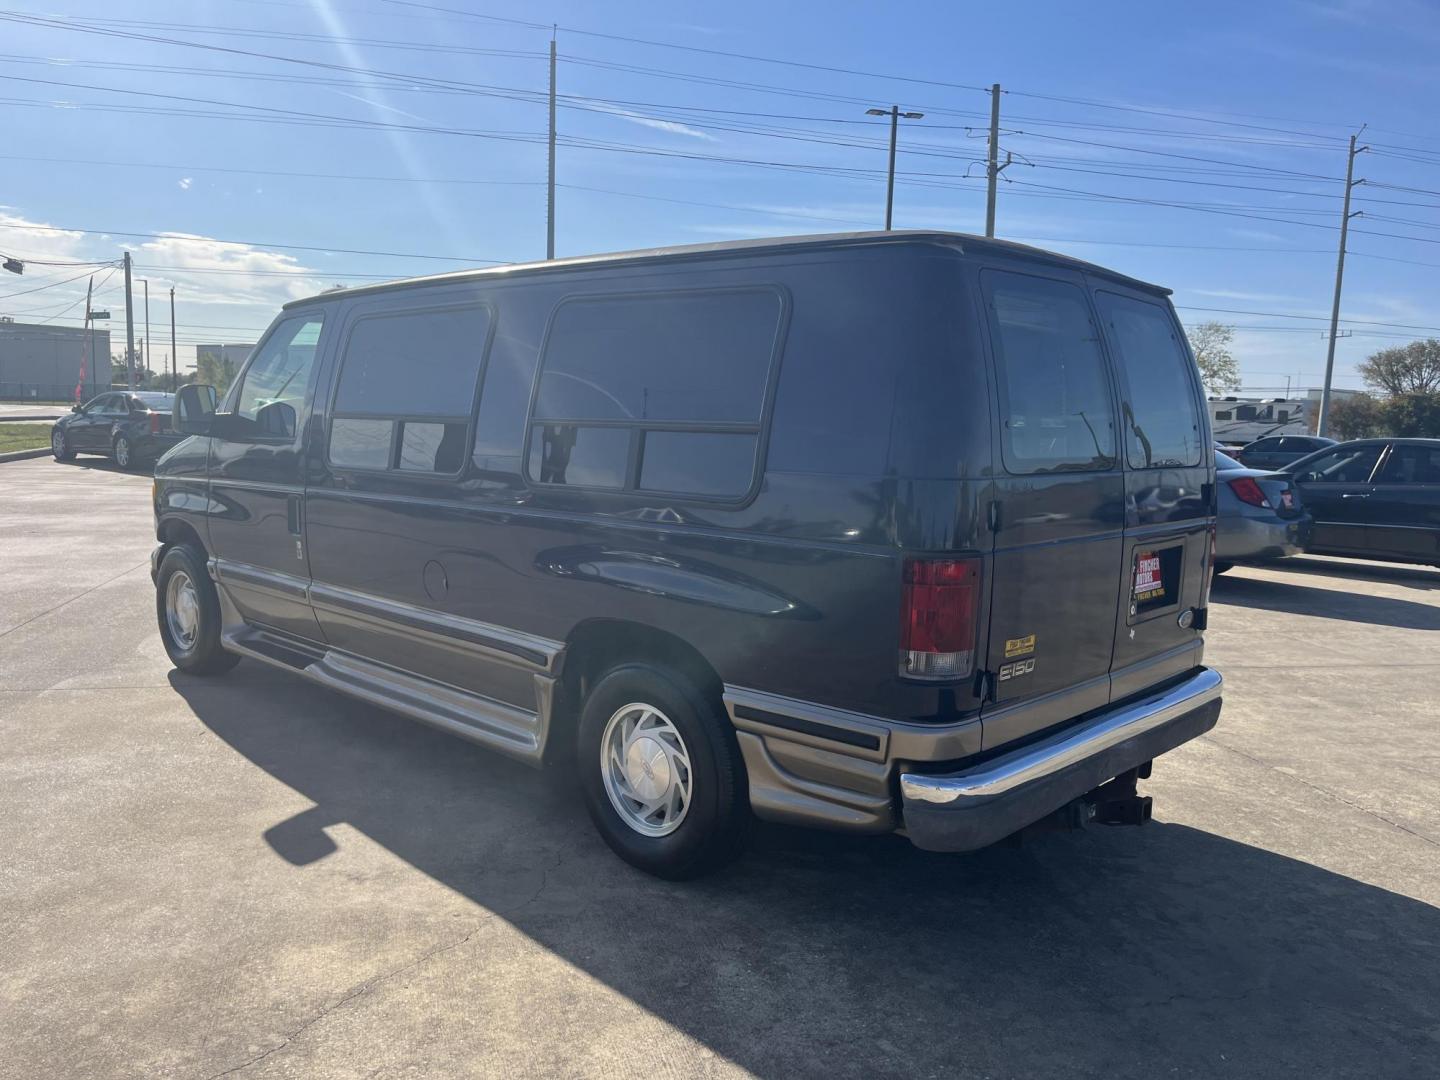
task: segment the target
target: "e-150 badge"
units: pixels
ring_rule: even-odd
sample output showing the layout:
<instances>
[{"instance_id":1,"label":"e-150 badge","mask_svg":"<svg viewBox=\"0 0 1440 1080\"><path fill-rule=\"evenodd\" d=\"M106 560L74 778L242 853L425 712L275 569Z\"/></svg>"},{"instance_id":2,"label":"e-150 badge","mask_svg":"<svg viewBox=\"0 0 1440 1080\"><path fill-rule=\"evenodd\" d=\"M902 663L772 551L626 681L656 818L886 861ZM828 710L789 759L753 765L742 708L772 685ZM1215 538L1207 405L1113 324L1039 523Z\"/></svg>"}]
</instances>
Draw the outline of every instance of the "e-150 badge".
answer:
<instances>
[{"instance_id":1,"label":"e-150 badge","mask_svg":"<svg viewBox=\"0 0 1440 1080\"><path fill-rule=\"evenodd\" d=\"M1012 680L1032 673L1036 664L1036 659L1032 658L1013 662L1000 666L998 674L998 681L1003 682Z\"/></svg>"}]
</instances>

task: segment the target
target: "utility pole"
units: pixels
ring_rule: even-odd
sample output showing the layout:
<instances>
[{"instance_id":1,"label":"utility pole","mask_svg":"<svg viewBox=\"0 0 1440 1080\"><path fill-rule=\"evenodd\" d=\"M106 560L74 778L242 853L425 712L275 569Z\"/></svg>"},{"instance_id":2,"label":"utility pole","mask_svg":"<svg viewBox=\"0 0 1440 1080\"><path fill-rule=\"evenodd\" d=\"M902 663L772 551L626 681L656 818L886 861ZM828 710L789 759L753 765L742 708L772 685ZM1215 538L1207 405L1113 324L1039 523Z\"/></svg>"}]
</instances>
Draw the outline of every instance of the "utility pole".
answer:
<instances>
[{"instance_id":1,"label":"utility pole","mask_svg":"<svg viewBox=\"0 0 1440 1080\"><path fill-rule=\"evenodd\" d=\"M143 365L147 378L150 372L149 354L151 345L148 300L148 279L143 279L142 283L144 290L144 305L145 333L142 345L143 351Z\"/></svg>"},{"instance_id":2,"label":"utility pole","mask_svg":"<svg viewBox=\"0 0 1440 1080\"><path fill-rule=\"evenodd\" d=\"M867 109L867 115L883 116L888 115L890 119L889 156L885 218L884 229L889 232L892 228L893 212L893 197L895 177L897 144L898 121L901 117L908 119L920 119L925 115L920 112L900 112L897 105L892 105L889 109L875 108Z\"/></svg>"},{"instance_id":3,"label":"utility pole","mask_svg":"<svg viewBox=\"0 0 1440 1080\"><path fill-rule=\"evenodd\" d=\"M125 250L123 260L126 315L126 333L127 337L126 358L127 389L135 390L134 351L134 328L132 282L132 263L130 253Z\"/></svg>"},{"instance_id":4,"label":"utility pole","mask_svg":"<svg viewBox=\"0 0 1440 1080\"><path fill-rule=\"evenodd\" d=\"M995 234L995 223L997 192L997 183L1000 169L998 163L998 145L1001 86L997 83L991 86L991 109L990 128L987 161L987 185L986 238L993 238Z\"/></svg>"},{"instance_id":5,"label":"utility pole","mask_svg":"<svg viewBox=\"0 0 1440 1080\"><path fill-rule=\"evenodd\" d=\"M548 153L547 214L547 260L555 259L555 193L556 171L556 77L557 63L555 29L553 26L549 57L549 120Z\"/></svg>"},{"instance_id":6,"label":"utility pole","mask_svg":"<svg viewBox=\"0 0 1440 1080\"><path fill-rule=\"evenodd\" d=\"M178 388L178 374L177 370L178 356L176 343L175 308L175 291L173 285L170 289L171 352L171 391L175 392Z\"/></svg>"},{"instance_id":7,"label":"utility pole","mask_svg":"<svg viewBox=\"0 0 1440 1080\"><path fill-rule=\"evenodd\" d=\"M1334 292L1324 380L1316 435L1326 436L1332 390L1332 378L1340 308L1349 219L1363 212L1357 211L1353 216L1350 209L1353 188L1363 181L1354 181L1353 176L1354 163L1358 154L1369 147L1356 147L1357 137L1363 132L1365 125L1359 131L1350 137L1349 144Z\"/></svg>"}]
</instances>

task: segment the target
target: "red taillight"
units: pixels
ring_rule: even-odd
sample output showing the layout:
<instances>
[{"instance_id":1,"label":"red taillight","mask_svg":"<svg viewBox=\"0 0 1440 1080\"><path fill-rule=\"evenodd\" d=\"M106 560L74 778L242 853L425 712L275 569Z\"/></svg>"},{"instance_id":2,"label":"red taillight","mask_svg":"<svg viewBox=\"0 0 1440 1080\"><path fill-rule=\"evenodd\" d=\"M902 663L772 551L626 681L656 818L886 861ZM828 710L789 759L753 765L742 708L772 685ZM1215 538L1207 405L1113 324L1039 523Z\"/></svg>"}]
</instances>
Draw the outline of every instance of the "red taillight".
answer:
<instances>
[{"instance_id":1,"label":"red taillight","mask_svg":"<svg viewBox=\"0 0 1440 1080\"><path fill-rule=\"evenodd\" d=\"M151 434L158 434L161 430L161 417L159 413L152 411L149 415L149 430Z\"/></svg>"},{"instance_id":2,"label":"red taillight","mask_svg":"<svg viewBox=\"0 0 1440 1080\"><path fill-rule=\"evenodd\" d=\"M905 561L900 658L902 675L936 679L965 678L973 671L976 615L980 589L980 561L976 559L944 560L909 559Z\"/></svg>"},{"instance_id":3,"label":"red taillight","mask_svg":"<svg viewBox=\"0 0 1440 1080\"><path fill-rule=\"evenodd\" d=\"M1240 477L1227 481L1233 492L1242 502L1259 507L1270 508L1270 504L1264 492L1253 478L1247 477Z\"/></svg>"}]
</instances>

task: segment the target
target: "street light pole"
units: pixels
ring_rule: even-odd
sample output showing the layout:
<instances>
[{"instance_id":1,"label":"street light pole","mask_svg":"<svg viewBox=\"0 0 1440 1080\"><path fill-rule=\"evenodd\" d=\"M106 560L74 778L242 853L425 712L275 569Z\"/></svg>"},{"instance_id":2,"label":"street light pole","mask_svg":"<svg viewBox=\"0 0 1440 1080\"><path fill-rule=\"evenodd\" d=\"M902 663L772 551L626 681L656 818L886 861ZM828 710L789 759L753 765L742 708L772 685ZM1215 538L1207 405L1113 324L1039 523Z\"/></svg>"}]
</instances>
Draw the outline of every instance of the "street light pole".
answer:
<instances>
[{"instance_id":1,"label":"street light pole","mask_svg":"<svg viewBox=\"0 0 1440 1080\"><path fill-rule=\"evenodd\" d=\"M150 372L149 356L150 352L150 328L148 302L148 279L142 279L144 290L144 304L145 336L143 344L143 365L147 378Z\"/></svg>"},{"instance_id":2,"label":"street light pole","mask_svg":"<svg viewBox=\"0 0 1440 1080\"><path fill-rule=\"evenodd\" d=\"M888 115L890 119L889 162L888 169L885 220L885 230L889 232L892 228L893 214L893 197L895 177L897 144L898 122L899 118L914 119L923 118L924 114L920 112L901 112L895 104L888 109L873 108L867 109L867 115L883 116Z\"/></svg>"}]
</instances>

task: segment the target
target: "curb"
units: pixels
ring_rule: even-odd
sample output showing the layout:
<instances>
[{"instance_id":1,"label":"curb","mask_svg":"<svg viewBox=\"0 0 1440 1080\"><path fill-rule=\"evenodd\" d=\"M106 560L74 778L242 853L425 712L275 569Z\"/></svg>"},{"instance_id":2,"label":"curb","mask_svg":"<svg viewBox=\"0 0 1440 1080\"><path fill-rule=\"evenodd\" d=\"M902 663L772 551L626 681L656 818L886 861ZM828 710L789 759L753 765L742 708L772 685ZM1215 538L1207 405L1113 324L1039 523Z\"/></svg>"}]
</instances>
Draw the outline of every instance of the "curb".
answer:
<instances>
[{"instance_id":1,"label":"curb","mask_svg":"<svg viewBox=\"0 0 1440 1080\"><path fill-rule=\"evenodd\" d=\"M50 455L53 451L48 447L0 453L0 463L22 460Z\"/></svg>"}]
</instances>

